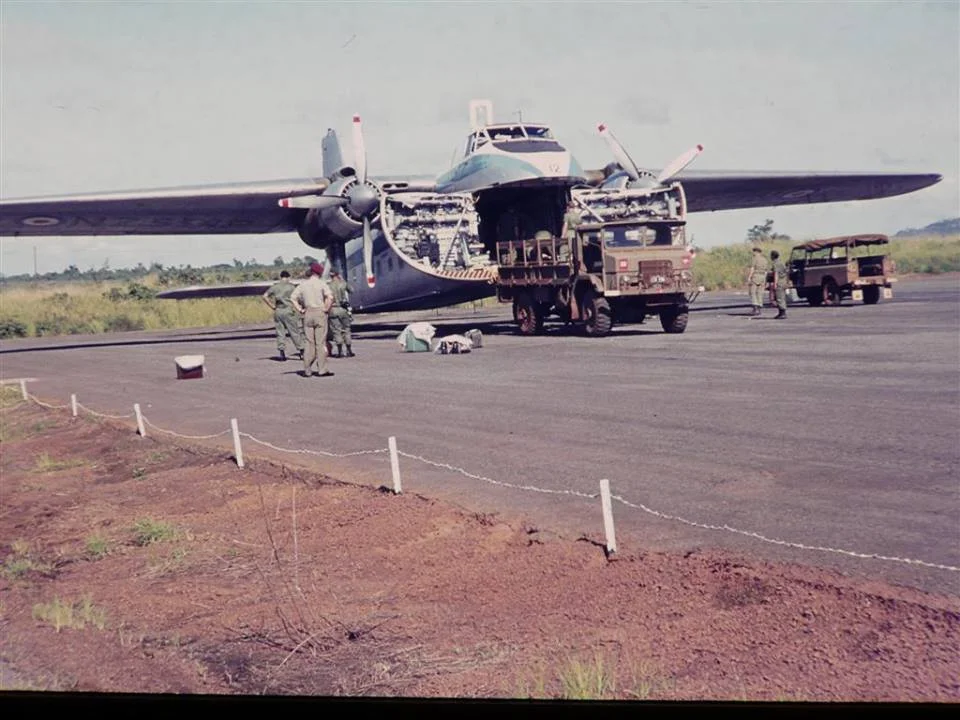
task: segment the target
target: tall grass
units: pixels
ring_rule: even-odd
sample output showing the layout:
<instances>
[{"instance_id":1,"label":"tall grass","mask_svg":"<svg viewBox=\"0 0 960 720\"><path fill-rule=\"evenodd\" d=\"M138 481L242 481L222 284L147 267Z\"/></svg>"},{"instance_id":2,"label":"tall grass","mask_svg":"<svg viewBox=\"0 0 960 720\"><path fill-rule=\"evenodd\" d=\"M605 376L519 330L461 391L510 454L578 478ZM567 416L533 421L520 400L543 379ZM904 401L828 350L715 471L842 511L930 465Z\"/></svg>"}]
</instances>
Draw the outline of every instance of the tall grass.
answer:
<instances>
[{"instance_id":1,"label":"tall grass","mask_svg":"<svg viewBox=\"0 0 960 720\"><path fill-rule=\"evenodd\" d=\"M272 322L272 313L258 297L179 300L138 299L129 295L123 282L86 283L18 285L0 290L0 336L34 336L99 333L136 330L154 330L196 327L208 327Z\"/></svg>"},{"instance_id":2,"label":"tall grass","mask_svg":"<svg viewBox=\"0 0 960 720\"><path fill-rule=\"evenodd\" d=\"M890 253L896 264L897 274L931 274L960 271L960 235L907 238L891 238ZM699 252L694 262L695 282L709 290L741 288L745 286L747 273L751 263L752 247L745 243L723 246ZM772 241L763 245L765 257L769 257L770 250L777 249L785 263L789 258L791 248L804 241Z\"/></svg>"}]
</instances>

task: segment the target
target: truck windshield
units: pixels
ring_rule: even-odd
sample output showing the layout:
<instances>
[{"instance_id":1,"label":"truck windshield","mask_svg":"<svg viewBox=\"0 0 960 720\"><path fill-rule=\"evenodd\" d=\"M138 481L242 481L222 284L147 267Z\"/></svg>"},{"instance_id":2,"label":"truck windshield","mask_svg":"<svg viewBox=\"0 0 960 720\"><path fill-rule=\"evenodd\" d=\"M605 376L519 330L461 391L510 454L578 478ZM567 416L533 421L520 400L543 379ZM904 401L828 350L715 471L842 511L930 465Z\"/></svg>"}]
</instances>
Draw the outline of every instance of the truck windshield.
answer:
<instances>
[{"instance_id":1,"label":"truck windshield","mask_svg":"<svg viewBox=\"0 0 960 720\"><path fill-rule=\"evenodd\" d=\"M607 247L638 247L656 245L671 245L673 240L670 228L666 226L660 227L653 227L646 225L626 226L606 228L603 231L603 241Z\"/></svg>"}]
</instances>

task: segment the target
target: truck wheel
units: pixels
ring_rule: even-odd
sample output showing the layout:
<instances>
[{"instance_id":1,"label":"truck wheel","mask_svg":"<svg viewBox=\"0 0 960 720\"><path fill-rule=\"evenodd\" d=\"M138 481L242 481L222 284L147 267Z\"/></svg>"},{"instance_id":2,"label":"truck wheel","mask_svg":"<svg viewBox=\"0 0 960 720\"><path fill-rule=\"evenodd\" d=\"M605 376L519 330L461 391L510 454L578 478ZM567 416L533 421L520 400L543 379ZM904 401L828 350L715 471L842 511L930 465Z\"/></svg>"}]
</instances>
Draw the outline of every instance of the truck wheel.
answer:
<instances>
[{"instance_id":1,"label":"truck wheel","mask_svg":"<svg viewBox=\"0 0 960 720\"><path fill-rule=\"evenodd\" d=\"M543 328L543 316L539 309L539 305L531 300L528 296L525 295L514 299L514 316L520 333L524 335L532 335L541 333Z\"/></svg>"},{"instance_id":2,"label":"truck wheel","mask_svg":"<svg viewBox=\"0 0 960 720\"><path fill-rule=\"evenodd\" d=\"M873 285L863 287L863 300L864 304L869 305L877 304L880 298L880 290L879 286Z\"/></svg>"},{"instance_id":3,"label":"truck wheel","mask_svg":"<svg viewBox=\"0 0 960 720\"><path fill-rule=\"evenodd\" d=\"M822 290L822 294L823 302L828 305L839 305L841 301L840 291L835 282L832 278L828 278L823 281Z\"/></svg>"},{"instance_id":4,"label":"truck wheel","mask_svg":"<svg viewBox=\"0 0 960 720\"><path fill-rule=\"evenodd\" d=\"M811 306L818 307L823 304L823 299L822 290L815 288L812 290L808 291L802 296L808 301Z\"/></svg>"},{"instance_id":5,"label":"truck wheel","mask_svg":"<svg viewBox=\"0 0 960 720\"><path fill-rule=\"evenodd\" d=\"M608 300L590 291L583 298L584 327L587 335L595 337L600 337L608 335L612 326L612 316Z\"/></svg>"},{"instance_id":6,"label":"truck wheel","mask_svg":"<svg viewBox=\"0 0 960 720\"><path fill-rule=\"evenodd\" d=\"M670 308L661 311L660 316L661 325L666 333L677 334L685 332L689 315L687 308Z\"/></svg>"}]
</instances>

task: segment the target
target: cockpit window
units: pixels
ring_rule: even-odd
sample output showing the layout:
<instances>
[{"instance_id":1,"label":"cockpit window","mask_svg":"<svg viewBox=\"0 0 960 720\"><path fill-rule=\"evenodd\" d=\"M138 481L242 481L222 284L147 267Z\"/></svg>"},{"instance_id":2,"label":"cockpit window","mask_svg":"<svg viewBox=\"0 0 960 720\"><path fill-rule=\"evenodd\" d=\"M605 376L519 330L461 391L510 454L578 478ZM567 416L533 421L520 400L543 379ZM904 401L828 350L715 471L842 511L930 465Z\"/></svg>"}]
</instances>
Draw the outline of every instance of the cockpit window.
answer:
<instances>
[{"instance_id":1,"label":"cockpit window","mask_svg":"<svg viewBox=\"0 0 960 720\"><path fill-rule=\"evenodd\" d=\"M554 138L549 128L545 127L531 126L526 126L525 129L529 138L534 139L554 139Z\"/></svg>"}]
</instances>

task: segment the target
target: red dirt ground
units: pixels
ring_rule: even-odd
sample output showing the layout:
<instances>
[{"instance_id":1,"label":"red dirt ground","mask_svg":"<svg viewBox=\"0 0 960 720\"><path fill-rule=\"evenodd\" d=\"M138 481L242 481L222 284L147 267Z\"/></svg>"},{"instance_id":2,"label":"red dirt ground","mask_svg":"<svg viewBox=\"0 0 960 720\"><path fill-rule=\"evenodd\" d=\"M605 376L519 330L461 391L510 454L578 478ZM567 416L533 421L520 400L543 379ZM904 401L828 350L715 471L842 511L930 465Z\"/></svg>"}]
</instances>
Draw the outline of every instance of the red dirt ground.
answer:
<instances>
[{"instance_id":1,"label":"red dirt ground","mask_svg":"<svg viewBox=\"0 0 960 720\"><path fill-rule=\"evenodd\" d=\"M960 600L878 583L864 584L815 568L777 565L703 552L691 554L627 553L608 562L598 538L568 539L534 527L475 514L416 495L393 495L254 457L241 471L226 452L137 436L103 422L12 400L2 409L0 483L0 680L4 689L114 692L439 697L592 697L663 700L956 702L960 697ZM56 600L72 609L74 628L43 617Z\"/></svg>"}]
</instances>

